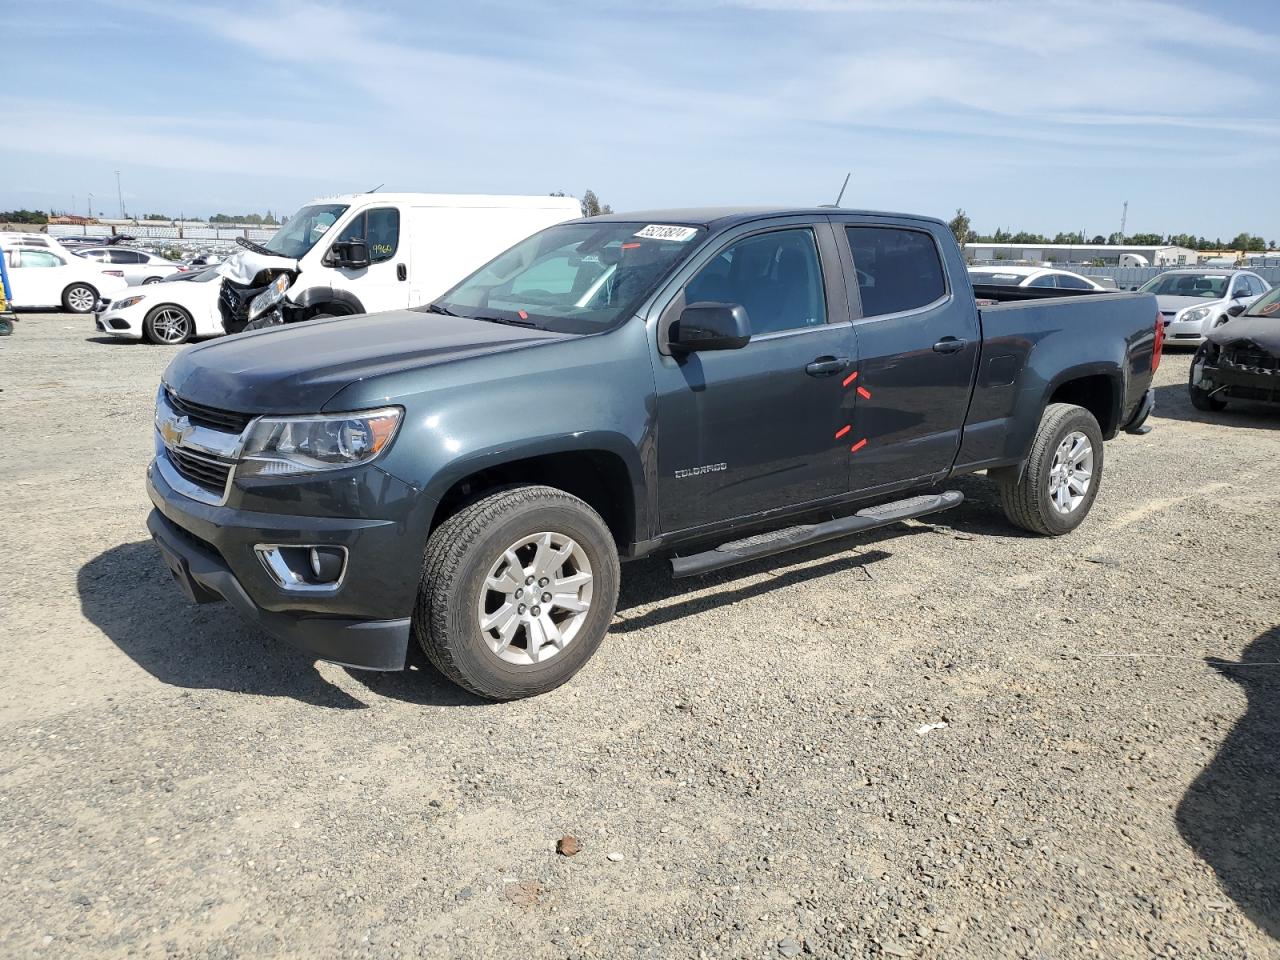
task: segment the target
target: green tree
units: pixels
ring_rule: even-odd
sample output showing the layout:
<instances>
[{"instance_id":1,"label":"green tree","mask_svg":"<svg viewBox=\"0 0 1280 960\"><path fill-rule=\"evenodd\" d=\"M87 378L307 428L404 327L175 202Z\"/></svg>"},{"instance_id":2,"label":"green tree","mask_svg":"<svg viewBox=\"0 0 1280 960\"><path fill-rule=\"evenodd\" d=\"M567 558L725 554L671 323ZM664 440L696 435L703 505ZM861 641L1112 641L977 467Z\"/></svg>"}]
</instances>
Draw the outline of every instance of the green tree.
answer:
<instances>
[{"instance_id":1,"label":"green tree","mask_svg":"<svg viewBox=\"0 0 1280 960\"><path fill-rule=\"evenodd\" d=\"M955 215L948 224L958 244L962 247L974 237L971 227L970 219L962 208L958 208Z\"/></svg>"},{"instance_id":2,"label":"green tree","mask_svg":"<svg viewBox=\"0 0 1280 960\"><path fill-rule=\"evenodd\" d=\"M607 204L602 204L593 190L587 189L582 198L581 203L582 215L585 217L592 217L612 213L612 208Z\"/></svg>"},{"instance_id":3,"label":"green tree","mask_svg":"<svg viewBox=\"0 0 1280 960\"><path fill-rule=\"evenodd\" d=\"M268 210L262 221L264 225L278 225L278 221L271 210Z\"/></svg>"},{"instance_id":4,"label":"green tree","mask_svg":"<svg viewBox=\"0 0 1280 960\"><path fill-rule=\"evenodd\" d=\"M1265 242L1262 237L1249 234L1248 232L1242 232L1235 237L1229 244L1231 248L1237 250L1260 251L1265 249Z\"/></svg>"},{"instance_id":5,"label":"green tree","mask_svg":"<svg viewBox=\"0 0 1280 960\"><path fill-rule=\"evenodd\" d=\"M157 213L149 213L144 215L142 219L146 221L168 221L172 219L168 215Z\"/></svg>"},{"instance_id":6,"label":"green tree","mask_svg":"<svg viewBox=\"0 0 1280 960\"><path fill-rule=\"evenodd\" d=\"M1134 245L1151 246L1159 246L1164 244L1164 239L1160 234L1150 233L1139 233L1130 236L1126 242Z\"/></svg>"},{"instance_id":7,"label":"green tree","mask_svg":"<svg viewBox=\"0 0 1280 960\"><path fill-rule=\"evenodd\" d=\"M16 210L0 212L0 222L27 224L48 224L48 216L40 211L21 209Z\"/></svg>"},{"instance_id":8,"label":"green tree","mask_svg":"<svg viewBox=\"0 0 1280 960\"><path fill-rule=\"evenodd\" d=\"M1107 238L1102 235L1095 235L1089 242L1093 245L1103 245L1107 243Z\"/></svg>"}]
</instances>

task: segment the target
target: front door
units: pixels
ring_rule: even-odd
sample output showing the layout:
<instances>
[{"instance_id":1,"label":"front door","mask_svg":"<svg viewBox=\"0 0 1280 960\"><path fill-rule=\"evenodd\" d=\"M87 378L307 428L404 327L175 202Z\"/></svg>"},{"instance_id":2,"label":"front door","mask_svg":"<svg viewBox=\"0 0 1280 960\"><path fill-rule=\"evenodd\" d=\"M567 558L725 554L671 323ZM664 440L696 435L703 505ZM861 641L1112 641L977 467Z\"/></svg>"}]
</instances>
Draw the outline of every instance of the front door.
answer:
<instances>
[{"instance_id":1,"label":"front door","mask_svg":"<svg viewBox=\"0 0 1280 960\"><path fill-rule=\"evenodd\" d=\"M409 249L407 243L402 243L400 211L394 207L380 207L361 211L342 229L335 243L360 238L365 239L370 263L363 268L333 267L332 287L349 291L358 299L368 313L409 307L408 257Z\"/></svg>"},{"instance_id":2,"label":"front door","mask_svg":"<svg viewBox=\"0 0 1280 960\"><path fill-rule=\"evenodd\" d=\"M674 307L708 301L745 306L753 332L749 344L737 350L697 352L680 358L660 356L656 368L658 404L658 494L662 532L668 533L846 493L849 448L843 430L850 401L844 381L853 359L853 337L838 283L829 282L839 271L838 256L827 223L760 230L730 241L706 260L684 288Z\"/></svg>"},{"instance_id":3,"label":"front door","mask_svg":"<svg viewBox=\"0 0 1280 960\"><path fill-rule=\"evenodd\" d=\"M859 356L858 399L854 419L855 446L850 466L852 490L865 491L902 486L949 471L958 452L981 342L975 305L967 290L950 287L938 238L923 224L916 226L844 223L838 231L846 242L846 272L851 268L858 285L848 285L854 311L861 316L853 322ZM948 265L953 276L965 270L952 243L954 261Z\"/></svg>"}]
</instances>

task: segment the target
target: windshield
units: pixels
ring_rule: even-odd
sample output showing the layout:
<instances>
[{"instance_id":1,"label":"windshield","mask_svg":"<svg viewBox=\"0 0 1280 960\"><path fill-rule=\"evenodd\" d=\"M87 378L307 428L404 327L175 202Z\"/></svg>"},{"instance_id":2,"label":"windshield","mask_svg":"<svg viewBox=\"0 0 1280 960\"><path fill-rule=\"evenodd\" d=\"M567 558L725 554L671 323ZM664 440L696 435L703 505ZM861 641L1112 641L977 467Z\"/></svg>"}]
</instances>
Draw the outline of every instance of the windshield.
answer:
<instances>
[{"instance_id":1,"label":"windshield","mask_svg":"<svg viewBox=\"0 0 1280 960\"><path fill-rule=\"evenodd\" d=\"M1271 316L1280 319L1280 285L1277 285L1264 295L1255 301L1245 312L1244 316Z\"/></svg>"},{"instance_id":2,"label":"windshield","mask_svg":"<svg viewBox=\"0 0 1280 960\"><path fill-rule=\"evenodd\" d=\"M434 306L458 315L493 319L565 333L592 333L611 327L630 315L665 276L689 255L706 232L705 228L680 225L611 222L560 224L538 233L504 253L442 296Z\"/></svg>"},{"instance_id":3,"label":"windshield","mask_svg":"<svg viewBox=\"0 0 1280 960\"><path fill-rule=\"evenodd\" d=\"M1159 295L1221 299L1225 294L1229 277L1222 274L1194 273L1182 273L1180 274L1162 274L1150 280L1140 288L1139 292Z\"/></svg>"},{"instance_id":4,"label":"windshield","mask_svg":"<svg viewBox=\"0 0 1280 960\"><path fill-rule=\"evenodd\" d=\"M970 276L973 283L1003 286L1018 286L1027 277L1018 274L970 270Z\"/></svg>"},{"instance_id":5,"label":"windshield","mask_svg":"<svg viewBox=\"0 0 1280 960\"><path fill-rule=\"evenodd\" d=\"M276 255L295 259L300 258L310 251L326 232L342 215L349 208L342 204L318 204L303 207L261 247Z\"/></svg>"}]
</instances>

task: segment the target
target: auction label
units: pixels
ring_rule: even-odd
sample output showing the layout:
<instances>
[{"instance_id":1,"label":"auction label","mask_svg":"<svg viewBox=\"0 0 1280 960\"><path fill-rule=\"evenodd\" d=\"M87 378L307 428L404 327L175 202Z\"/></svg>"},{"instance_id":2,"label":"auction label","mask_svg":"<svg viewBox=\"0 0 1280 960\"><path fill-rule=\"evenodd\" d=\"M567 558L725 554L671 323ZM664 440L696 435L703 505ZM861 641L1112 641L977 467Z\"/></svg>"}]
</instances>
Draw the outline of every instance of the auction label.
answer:
<instances>
[{"instance_id":1,"label":"auction label","mask_svg":"<svg viewBox=\"0 0 1280 960\"><path fill-rule=\"evenodd\" d=\"M697 228L684 226L668 225L648 225L633 235L638 238L647 239L664 240L678 242L686 242L697 234Z\"/></svg>"}]
</instances>

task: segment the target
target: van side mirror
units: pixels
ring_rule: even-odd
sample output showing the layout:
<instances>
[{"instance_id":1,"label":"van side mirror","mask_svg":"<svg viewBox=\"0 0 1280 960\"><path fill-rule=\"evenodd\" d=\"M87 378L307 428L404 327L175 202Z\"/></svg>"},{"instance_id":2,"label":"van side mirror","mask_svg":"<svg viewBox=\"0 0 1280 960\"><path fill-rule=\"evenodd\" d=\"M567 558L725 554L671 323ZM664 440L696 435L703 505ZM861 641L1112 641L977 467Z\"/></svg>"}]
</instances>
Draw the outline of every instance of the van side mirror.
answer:
<instances>
[{"instance_id":1,"label":"van side mirror","mask_svg":"<svg viewBox=\"0 0 1280 960\"><path fill-rule=\"evenodd\" d=\"M370 262L368 254L367 241L363 238L353 238L348 240L334 243L332 249L335 265L348 268L357 269L369 266Z\"/></svg>"},{"instance_id":2,"label":"van side mirror","mask_svg":"<svg viewBox=\"0 0 1280 960\"><path fill-rule=\"evenodd\" d=\"M685 307L671 331L670 344L672 349L679 352L688 352L738 349L746 346L751 337L751 325L746 309L742 305L725 303L700 302Z\"/></svg>"}]
</instances>

